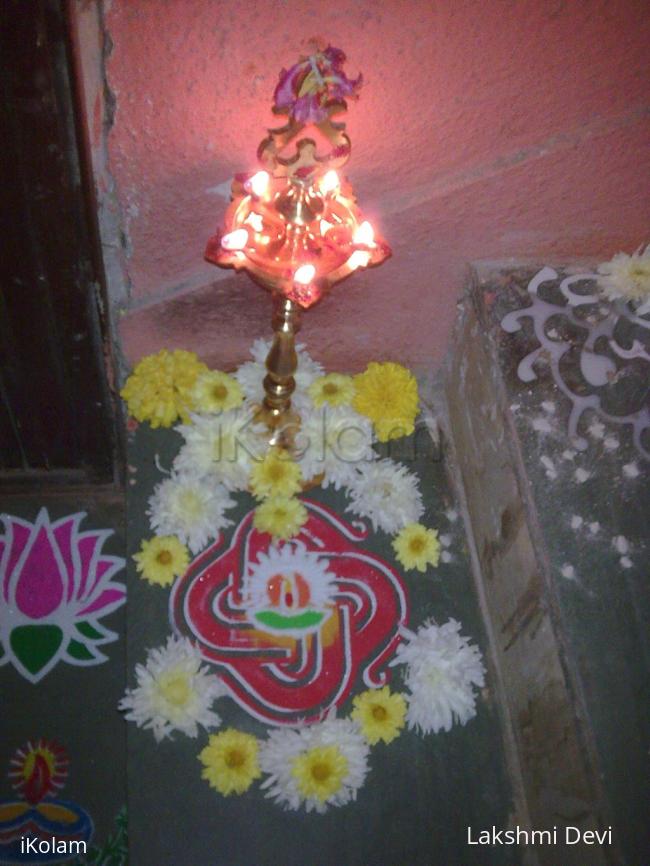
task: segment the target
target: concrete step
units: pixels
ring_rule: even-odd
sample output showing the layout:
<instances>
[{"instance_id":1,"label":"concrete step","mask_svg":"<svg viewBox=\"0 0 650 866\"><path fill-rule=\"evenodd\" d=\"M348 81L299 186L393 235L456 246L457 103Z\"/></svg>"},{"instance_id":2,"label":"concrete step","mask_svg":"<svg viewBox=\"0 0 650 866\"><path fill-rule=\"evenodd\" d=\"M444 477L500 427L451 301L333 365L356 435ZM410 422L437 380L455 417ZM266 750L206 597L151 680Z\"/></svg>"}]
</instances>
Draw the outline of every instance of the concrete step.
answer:
<instances>
[{"instance_id":1,"label":"concrete step","mask_svg":"<svg viewBox=\"0 0 650 866\"><path fill-rule=\"evenodd\" d=\"M625 306L606 303L592 295L596 287L589 268L548 268L490 264L477 267L458 323L445 378L448 419L461 477L478 574L478 593L495 660L499 690L514 745L515 786L521 813L537 829L572 826L603 833L611 826L612 844L566 847L558 860L558 848L538 848L530 853L541 864L627 863L631 866L650 861L646 814L650 796L650 701L648 697L650 601L648 578L647 518L650 495L648 480L648 320L639 320Z\"/></svg>"}]
</instances>

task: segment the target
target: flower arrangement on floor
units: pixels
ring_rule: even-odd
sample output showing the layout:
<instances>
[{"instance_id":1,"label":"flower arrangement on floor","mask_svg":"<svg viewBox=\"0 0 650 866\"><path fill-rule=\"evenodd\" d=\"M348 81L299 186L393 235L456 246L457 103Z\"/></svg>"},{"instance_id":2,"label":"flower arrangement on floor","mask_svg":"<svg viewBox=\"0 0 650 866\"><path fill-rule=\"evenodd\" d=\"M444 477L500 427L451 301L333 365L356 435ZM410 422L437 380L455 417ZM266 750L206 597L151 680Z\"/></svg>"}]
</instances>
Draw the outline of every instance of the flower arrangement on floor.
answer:
<instances>
[{"instance_id":1,"label":"flower arrangement on floor","mask_svg":"<svg viewBox=\"0 0 650 866\"><path fill-rule=\"evenodd\" d=\"M228 516L239 492L248 491L257 501L252 522L255 531L268 534L268 552L258 554L244 583L255 628L285 640L327 625L335 583L324 556L306 550L296 538L306 524L310 511L299 495L316 484L345 492L348 511L390 536L396 559L405 570L423 572L439 563L440 547L437 531L420 523L424 509L417 476L400 463L379 455L374 446L413 433L420 402L415 377L398 363L372 363L356 377L326 372L300 347L293 404L302 418L293 453L266 444L266 428L256 422L256 410L262 400L268 342L257 340L251 350L252 358L231 375L206 368L193 353L164 351L140 361L121 392L132 415L155 426L170 427L176 420L183 442L167 477L158 483L147 505L153 537L144 540L134 557L138 573L147 581L167 588L183 577L192 556L200 553L234 522ZM233 728L219 729L222 721L212 706L230 693L192 639L172 635L163 647L150 650L145 664L136 666L136 684L119 703L128 720L152 730L157 742L177 732L196 738L200 728L214 732L199 755L203 778L224 797L243 793L259 780L266 795L284 808L320 812L353 801L368 775L370 747L394 741L405 727L426 734L450 729L455 722L464 724L475 715L477 688L484 686L484 669L479 649L460 633L460 624L451 619L441 626L430 620L414 632L401 626L392 664L403 668L404 693L379 685L354 696L349 717L338 717L334 706L310 724L287 725L271 731L264 740ZM282 612L263 603L282 597ZM302 597L310 599L308 608L300 608Z\"/></svg>"},{"instance_id":2,"label":"flower arrangement on floor","mask_svg":"<svg viewBox=\"0 0 650 866\"><path fill-rule=\"evenodd\" d=\"M437 565L439 549L435 531L419 525L424 510L417 477L391 458L380 459L373 442L387 442L413 433L419 402L416 378L400 364L371 362L363 373L353 377L335 373L327 374L300 346L296 388L292 402L302 419L293 455L280 448L267 448L265 427L255 422L255 411L263 399L264 360L271 344L258 339L251 348L252 360L244 364L232 375L207 369L193 353L163 351L140 361L121 392L136 420L150 422L152 426L169 427L180 418L183 423L176 427L185 441L175 459L171 475L158 485L148 505L151 525L157 536L174 538L195 555L231 523L226 512L237 504L231 494L248 489L259 501L255 519L258 528L283 541L295 535L308 517L296 496L306 487L318 484L345 490L349 499L348 511L371 522L373 527L395 536L394 546L403 567L424 570L427 564ZM148 581L170 584L174 561L187 565L177 546L153 555L148 542L138 556L138 568Z\"/></svg>"},{"instance_id":3,"label":"flower arrangement on floor","mask_svg":"<svg viewBox=\"0 0 650 866\"><path fill-rule=\"evenodd\" d=\"M643 245L630 255L623 252L616 253L610 261L600 264L597 269L597 282L600 292L607 298L612 301L632 302L636 309L637 315L641 316L650 312L650 243L643 250Z\"/></svg>"}]
</instances>

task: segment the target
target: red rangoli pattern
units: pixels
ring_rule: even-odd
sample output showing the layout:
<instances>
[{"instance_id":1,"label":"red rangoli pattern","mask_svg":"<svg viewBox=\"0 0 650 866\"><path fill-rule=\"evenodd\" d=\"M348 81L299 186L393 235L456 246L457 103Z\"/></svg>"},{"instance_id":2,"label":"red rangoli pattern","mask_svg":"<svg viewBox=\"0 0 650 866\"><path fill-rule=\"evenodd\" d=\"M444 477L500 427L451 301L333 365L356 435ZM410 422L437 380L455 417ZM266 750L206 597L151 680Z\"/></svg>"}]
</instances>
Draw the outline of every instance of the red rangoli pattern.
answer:
<instances>
[{"instance_id":1,"label":"red rangoli pattern","mask_svg":"<svg viewBox=\"0 0 650 866\"><path fill-rule=\"evenodd\" d=\"M214 544L194 561L185 576L176 582L170 600L170 619L176 631L194 641L207 661L214 666L237 703L253 716L268 724L287 725L320 720L330 707L342 705L356 685L366 688L384 685L390 679L387 667L399 642L399 627L407 623L408 607L406 589L399 574L386 562L361 547L368 531L358 523L349 524L323 505L303 499L310 516L294 542L324 560L332 576L331 614L323 620L321 628L299 636L265 632L251 620L251 602L245 582L260 554L268 552L272 539L252 526L254 511L248 512L234 532L230 547L215 557L221 543ZM309 593L289 597L296 610ZM270 582L270 600L275 604L276 582Z\"/></svg>"}]
</instances>

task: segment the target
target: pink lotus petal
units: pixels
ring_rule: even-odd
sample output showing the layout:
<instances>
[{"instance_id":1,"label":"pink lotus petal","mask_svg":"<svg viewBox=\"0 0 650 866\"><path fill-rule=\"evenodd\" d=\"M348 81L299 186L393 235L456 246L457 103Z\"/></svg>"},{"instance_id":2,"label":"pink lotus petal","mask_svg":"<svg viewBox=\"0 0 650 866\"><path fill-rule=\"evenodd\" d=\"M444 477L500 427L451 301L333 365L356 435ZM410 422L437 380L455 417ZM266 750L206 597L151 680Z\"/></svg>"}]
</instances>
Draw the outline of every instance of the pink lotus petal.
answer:
<instances>
[{"instance_id":1,"label":"pink lotus petal","mask_svg":"<svg viewBox=\"0 0 650 866\"><path fill-rule=\"evenodd\" d=\"M81 617L105 608L102 612L102 617L110 613L126 601L126 594L125 590L114 588L110 588L103 591L90 605L79 611L78 616Z\"/></svg>"},{"instance_id":2,"label":"pink lotus petal","mask_svg":"<svg viewBox=\"0 0 650 866\"><path fill-rule=\"evenodd\" d=\"M108 572L112 570L115 564L115 559L111 557L100 557L97 561L95 569L95 576L91 586L89 583L84 598L91 600L95 592L100 586Z\"/></svg>"},{"instance_id":3,"label":"pink lotus petal","mask_svg":"<svg viewBox=\"0 0 650 866\"><path fill-rule=\"evenodd\" d=\"M31 534L31 525L26 527L8 515L3 518L8 531L11 535L11 546L6 564L3 582L3 594L6 601L9 602L9 585L12 574L16 564L26 546Z\"/></svg>"},{"instance_id":4,"label":"pink lotus petal","mask_svg":"<svg viewBox=\"0 0 650 866\"><path fill-rule=\"evenodd\" d=\"M102 533L87 532L82 535L78 541L78 548L80 559L80 579L76 594L77 599L85 598L91 590L86 588L94 556L101 546L103 539Z\"/></svg>"},{"instance_id":5,"label":"pink lotus petal","mask_svg":"<svg viewBox=\"0 0 650 866\"><path fill-rule=\"evenodd\" d=\"M74 582L75 573L73 551L73 532L75 531L77 523L76 515L72 515L67 519L59 523L53 530L53 532L59 551L67 572L67 601L70 601L73 596L75 587Z\"/></svg>"},{"instance_id":6,"label":"pink lotus petal","mask_svg":"<svg viewBox=\"0 0 650 866\"><path fill-rule=\"evenodd\" d=\"M40 619L47 616L57 609L63 598L66 575L62 573L61 567L48 531L48 526L41 524L33 541L27 557L22 565L15 591L15 601L21 612L32 619Z\"/></svg>"}]
</instances>

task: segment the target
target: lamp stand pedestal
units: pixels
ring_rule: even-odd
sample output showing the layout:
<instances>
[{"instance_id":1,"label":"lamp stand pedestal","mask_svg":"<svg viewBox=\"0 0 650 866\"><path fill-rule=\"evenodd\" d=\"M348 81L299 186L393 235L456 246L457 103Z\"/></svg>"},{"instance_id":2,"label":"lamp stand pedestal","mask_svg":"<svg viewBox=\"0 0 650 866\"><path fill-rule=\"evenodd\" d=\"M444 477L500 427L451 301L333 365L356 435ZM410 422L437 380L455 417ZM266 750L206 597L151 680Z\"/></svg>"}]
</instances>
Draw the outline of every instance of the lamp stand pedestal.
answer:
<instances>
[{"instance_id":1,"label":"lamp stand pedestal","mask_svg":"<svg viewBox=\"0 0 650 866\"><path fill-rule=\"evenodd\" d=\"M269 431L269 444L291 450L300 425L300 416L291 409L291 396L296 386L294 375L297 369L298 361L295 345L295 336L300 328L301 310L297 304L280 294L275 294L274 299L274 309L272 323L274 331L273 343L266 360L267 375L264 380L265 397L256 419L266 424Z\"/></svg>"}]
</instances>

